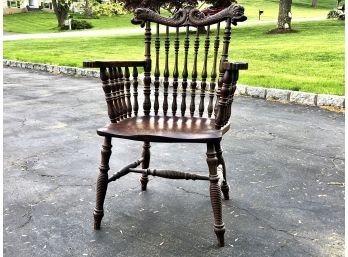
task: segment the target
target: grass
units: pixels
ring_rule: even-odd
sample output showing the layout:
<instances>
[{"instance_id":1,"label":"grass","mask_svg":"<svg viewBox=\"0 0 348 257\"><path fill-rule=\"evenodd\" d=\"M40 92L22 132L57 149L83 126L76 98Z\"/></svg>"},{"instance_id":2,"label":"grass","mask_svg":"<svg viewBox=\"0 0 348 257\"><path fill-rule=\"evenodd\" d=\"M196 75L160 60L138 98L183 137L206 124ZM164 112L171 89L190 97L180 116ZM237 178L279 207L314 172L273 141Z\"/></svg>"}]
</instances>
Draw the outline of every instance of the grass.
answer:
<instances>
[{"instance_id":1,"label":"grass","mask_svg":"<svg viewBox=\"0 0 348 257\"><path fill-rule=\"evenodd\" d=\"M265 34L274 26L265 25L236 27L233 32L230 50L230 60L245 61L249 63L249 71L241 71L239 83L243 84L266 87L286 89L329 94L344 95L344 21L323 21L294 23L293 27L300 33L280 34ZM10 41L4 42L4 58L9 59L81 67L83 59L98 59L135 60L143 58L143 35L137 35L133 36L113 36L94 38L74 38L18 41ZM182 71L182 60L183 53L181 48L179 66ZM170 58L171 67L173 67L173 54ZM191 61L194 53L190 52L189 56ZM198 67L203 67L201 58ZM202 35L201 44L204 39ZM200 51L203 51L201 46Z\"/></svg>"},{"instance_id":2,"label":"grass","mask_svg":"<svg viewBox=\"0 0 348 257\"><path fill-rule=\"evenodd\" d=\"M54 13L40 12L31 12L29 13L24 13L8 15L4 15L4 23L3 27L5 32L30 33L37 33L58 32L57 23ZM262 20L273 20L277 19L279 0L239 0L239 3L245 7L245 13L249 21L258 20L258 11L263 10L264 12L261 17ZM293 0L292 9L293 18L308 18L312 17L325 16L329 10L335 8L335 1L329 0L320 0L317 8L311 8L311 0ZM102 17L99 19L87 19L87 21L91 22L94 27L93 29L101 29L122 28L135 27L130 22L133 16L130 14L128 15L123 15L112 17Z\"/></svg>"},{"instance_id":3,"label":"grass","mask_svg":"<svg viewBox=\"0 0 348 257\"><path fill-rule=\"evenodd\" d=\"M3 16L4 23L3 27L4 31L8 32L27 33L40 33L59 32L56 19L55 14L46 12L30 12L28 13L21 13ZM130 22L134 15L122 15L110 17L103 16L98 19L83 19L89 22L93 25L93 29L104 29L125 28L133 26Z\"/></svg>"},{"instance_id":4,"label":"grass","mask_svg":"<svg viewBox=\"0 0 348 257\"><path fill-rule=\"evenodd\" d=\"M278 16L279 0L238 0L238 3L242 4L245 8L245 14L248 18L248 20L258 20L258 16L259 10L263 10L265 12L261 16L261 20L276 20ZM318 8L311 8L311 0L292 0L292 12L293 18L310 18L315 17L326 16L329 10L334 9L336 6L335 1L329 0L318 1Z\"/></svg>"}]
</instances>

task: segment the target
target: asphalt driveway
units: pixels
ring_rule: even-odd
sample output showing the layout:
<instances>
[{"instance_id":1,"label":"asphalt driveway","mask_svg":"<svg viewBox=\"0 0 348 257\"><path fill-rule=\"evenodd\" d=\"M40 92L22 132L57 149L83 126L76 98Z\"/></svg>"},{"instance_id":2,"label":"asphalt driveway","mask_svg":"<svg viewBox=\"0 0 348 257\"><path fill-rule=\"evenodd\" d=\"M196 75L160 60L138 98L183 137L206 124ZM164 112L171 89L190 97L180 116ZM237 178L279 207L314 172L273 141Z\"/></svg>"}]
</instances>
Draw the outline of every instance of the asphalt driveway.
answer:
<instances>
[{"instance_id":1,"label":"asphalt driveway","mask_svg":"<svg viewBox=\"0 0 348 257\"><path fill-rule=\"evenodd\" d=\"M147 192L141 194L139 176L131 174L109 185L105 207L106 211L100 231L93 231L93 211L95 196L95 185L100 157L101 138L96 135L95 129L107 122L103 95L98 79L74 78L4 67L4 197L4 256L12 257L39 256L162 256L297 256L344 256L344 115L317 108L270 102L249 98L237 97L233 106L232 129L223 140L224 155L227 161L231 200L223 202L223 216L226 228L226 247L218 248L212 225L212 214L207 181L178 181L155 178L149 182ZM184 167L188 170L207 172L205 146L201 144L152 144L152 167L176 169ZM113 155L111 161L111 173L136 159L141 153L141 143L118 139L113 141Z\"/></svg>"}]
</instances>

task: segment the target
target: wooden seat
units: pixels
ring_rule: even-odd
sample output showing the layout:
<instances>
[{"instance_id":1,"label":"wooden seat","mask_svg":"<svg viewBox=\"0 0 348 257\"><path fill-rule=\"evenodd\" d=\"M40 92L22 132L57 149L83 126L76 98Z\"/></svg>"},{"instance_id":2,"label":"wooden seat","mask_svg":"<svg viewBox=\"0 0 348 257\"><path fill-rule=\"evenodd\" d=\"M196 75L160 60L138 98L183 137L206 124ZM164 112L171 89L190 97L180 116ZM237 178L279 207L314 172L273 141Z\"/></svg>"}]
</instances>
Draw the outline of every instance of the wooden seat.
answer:
<instances>
[{"instance_id":1,"label":"wooden seat","mask_svg":"<svg viewBox=\"0 0 348 257\"><path fill-rule=\"evenodd\" d=\"M160 142L190 142L195 143L219 140L221 140L223 134L227 132L230 125L228 124L221 130L215 130L215 119L191 117L153 116L142 116L140 117L134 117L123 120L118 123L112 123L107 126L97 130L98 135L103 136L115 137L135 140L139 141Z\"/></svg>"},{"instance_id":2,"label":"wooden seat","mask_svg":"<svg viewBox=\"0 0 348 257\"><path fill-rule=\"evenodd\" d=\"M225 200L229 200L229 188L226 175L227 171L221 146L221 140L230 127L229 122L234 93L240 70L249 68L246 62L228 62L229 49L231 34L231 26L246 20L243 7L237 4L232 5L216 14L208 16L194 8L181 9L172 17L163 17L149 9L139 8L135 11L134 24L140 24L145 28L144 45L144 59L136 60L84 61L84 67L100 69L100 76L105 97L110 123L96 132L105 139L101 151L101 161L96 188L96 206L94 210L94 228L99 229L104 213L104 202L108 184L132 172L142 174L140 179L142 191L147 190L148 175L174 179L208 180L210 184L209 189L214 218L214 230L220 246L224 246L224 238L225 228L222 219L222 193ZM171 143L183 142L194 143L204 143L208 146L206 152L209 176L191 174L179 171L150 168L150 142ZM108 172L113 138L144 141L141 157L134 162L120 169L109 178ZM138 80L138 68L144 71L142 85ZM217 170L219 164L222 169L223 177L220 184ZM155 36L152 38L151 24L155 24ZM198 31L204 26L206 31L203 35ZM221 34L223 21L225 25L222 41ZM139 97L139 91L143 93L143 98ZM153 42L154 49L150 50ZM151 54L156 55L152 60ZM144 90L137 90L141 86Z\"/></svg>"}]
</instances>

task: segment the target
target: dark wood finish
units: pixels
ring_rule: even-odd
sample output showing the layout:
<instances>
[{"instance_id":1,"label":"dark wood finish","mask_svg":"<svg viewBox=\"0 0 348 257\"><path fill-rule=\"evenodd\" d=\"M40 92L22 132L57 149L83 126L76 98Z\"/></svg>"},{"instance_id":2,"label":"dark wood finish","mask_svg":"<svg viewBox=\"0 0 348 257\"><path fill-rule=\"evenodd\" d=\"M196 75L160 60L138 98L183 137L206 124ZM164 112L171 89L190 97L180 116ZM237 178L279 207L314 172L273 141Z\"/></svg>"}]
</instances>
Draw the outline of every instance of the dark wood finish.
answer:
<instances>
[{"instance_id":1,"label":"dark wood finish","mask_svg":"<svg viewBox=\"0 0 348 257\"><path fill-rule=\"evenodd\" d=\"M144 159L142 158L126 166L119 171L115 173L108 179L108 183L115 181L120 178L126 175L130 172L131 172L130 168L135 168L139 166L143 161Z\"/></svg>"},{"instance_id":2,"label":"dark wood finish","mask_svg":"<svg viewBox=\"0 0 348 257\"><path fill-rule=\"evenodd\" d=\"M146 169L149 168L150 160L150 142L148 141L144 141L143 148L142 156L143 160L142 165L142 169ZM143 173L140 180L141 184L141 187L142 191L146 191L147 187L148 180L149 182L148 175L145 173Z\"/></svg>"},{"instance_id":3,"label":"dark wood finish","mask_svg":"<svg viewBox=\"0 0 348 257\"><path fill-rule=\"evenodd\" d=\"M127 108L125 98L125 94L124 89L125 85L124 83L123 72L121 67L118 67L118 72L119 90L119 95L121 107L121 116L120 114L121 119L123 119L127 118Z\"/></svg>"},{"instance_id":4,"label":"dark wood finish","mask_svg":"<svg viewBox=\"0 0 348 257\"><path fill-rule=\"evenodd\" d=\"M94 229L100 229L100 227L101 221L104 215L104 211L103 207L106 193L108 184L108 179L109 161L111 154L111 147L112 149L111 141L111 137L105 137L104 142L102 146L101 153L101 163L99 167L100 172L97 180L96 189L96 206L94 210Z\"/></svg>"},{"instance_id":5,"label":"dark wood finish","mask_svg":"<svg viewBox=\"0 0 348 257\"><path fill-rule=\"evenodd\" d=\"M238 22L244 22L247 18L244 14L244 8L240 5L236 4L232 4L227 8L214 15L209 16L205 16L200 10L193 8L187 8L179 10L173 17L165 17L161 16L157 13L149 9L143 8L139 8L135 10L135 17L133 20L136 22L147 22L149 21L158 23L163 25L167 25L173 27L192 26L196 27L200 27L218 23L229 18L235 26Z\"/></svg>"},{"instance_id":6,"label":"dark wood finish","mask_svg":"<svg viewBox=\"0 0 348 257\"><path fill-rule=\"evenodd\" d=\"M138 74L137 67L134 67L133 70L133 98L134 96L133 102L134 100L133 108L134 116L137 116L138 114L139 105L138 102Z\"/></svg>"},{"instance_id":7,"label":"dark wood finish","mask_svg":"<svg viewBox=\"0 0 348 257\"><path fill-rule=\"evenodd\" d=\"M163 85L164 89L163 112L165 116L167 115L168 107L168 96L169 78L169 68L168 64L169 58L169 50L170 46L169 33L169 28L170 27L166 26L165 46L165 66L163 76L164 74L164 80Z\"/></svg>"},{"instance_id":8,"label":"dark wood finish","mask_svg":"<svg viewBox=\"0 0 348 257\"><path fill-rule=\"evenodd\" d=\"M118 89L117 75L115 69L116 68L111 67L109 68L110 82L112 95L113 109L115 114L116 120L116 121L120 121L120 116L119 109L117 101L118 101L118 96L116 93Z\"/></svg>"},{"instance_id":9,"label":"dark wood finish","mask_svg":"<svg viewBox=\"0 0 348 257\"><path fill-rule=\"evenodd\" d=\"M210 26L208 26L207 29L205 41L204 62L202 72L201 92L200 97L199 112L199 116L202 117L204 112L204 101L206 88L207 82L206 84L207 74L207 65L208 55L210 43Z\"/></svg>"},{"instance_id":10,"label":"dark wood finish","mask_svg":"<svg viewBox=\"0 0 348 257\"><path fill-rule=\"evenodd\" d=\"M220 140L219 142L216 142L214 146L215 146L216 155L218 160L218 165L221 165L222 170L223 174L223 179L221 185L221 190L224 196L225 201L226 200L229 200L229 186L227 182L226 171L226 167L224 159L222 153L223 155L223 151L220 144Z\"/></svg>"},{"instance_id":11,"label":"dark wood finish","mask_svg":"<svg viewBox=\"0 0 348 257\"><path fill-rule=\"evenodd\" d=\"M187 26L186 29L186 31L184 43L184 62L182 75L183 79L182 84L182 94L181 111L181 115L184 116L185 116L186 108L186 102L187 88L188 82L187 83L188 74L188 66L187 68L188 62L188 58L189 42L190 44L189 37L189 26Z\"/></svg>"},{"instance_id":12,"label":"dark wood finish","mask_svg":"<svg viewBox=\"0 0 348 257\"><path fill-rule=\"evenodd\" d=\"M176 115L177 107L177 98L178 80L178 75L179 77L178 68L178 61L179 43L179 28L176 28L176 34L174 43L175 59L174 67L173 72L173 96L172 109L172 113L174 117Z\"/></svg>"},{"instance_id":13,"label":"dark wood finish","mask_svg":"<svg viewBox=\"0 0 348 257\"><path fill-rule=\"evenodd\" d=\"M101 68L100 73L100 77L102 81L105 98L107 104L108 110L108 115L111 122L112 123L116 123L116 115L113 103L113 97L111 91L111 87L109 77L110 79L109 73L108 73L106 68Z\"/></svg>"},{"instance_id":14,"label":"dark wood finish","mask_svg":"<svg viewBox=\"0 0 348 257\"><path fill-rule=\"evenodd\" d=\"M101 61L95 60L97 61L84 61L83 63L83 67L88 68L99 68L118 67L127 67L125 66L132 67L136 66L139 67L144 67L146 63L144 60L138 61L106 61L108 60Z\"/></svg>"},{"instance_id":15,"label":"dark wood finish","mask_svg":"<svg viewBox=\"0 0 348 257\"><path fill-rule=\"evenodd\" d=\"M216 36L214 42L214 48L213 65L211 75L210 87L209 100L208 111L208 115L209 119L212 115L213 111L213 102L215 94L215 90L217 73L217 63L218 51L220 43L220 23L217 24Z\"/></svg>"},{"instance_id":16,"label":"dark wood finish","mask_svg":"<svg viewBox=\"0 0 348 257\"><path fill-rule=\"evenodd\" d=\"M159 177L171 179L176 179L195 180L209 180L209 177L195 174L188 173L177 171L172 170L156 169L142 169L130 168L129 171L132 172L141 173L147 175L157 176Z\"/></svg>"},{"instance_id":17,"label":"dark wood finish","mask_svg":"<svg viewBox=\"0 0 348 257\"><path fill-rule=\"evenodd\" d=\"M147 21L145 27L145 52L144 56L146 64L145 63L144 72L144 101L143 105L144 115L147 115L146 116L150 114L151 104L150 98L151 90L150 85L151 87L151 26L149 21Z\"/></svg>"},{"instance_id":18,"label":"dark wood finish","mask_svg":"<svg viewBox=\"0 0 348 257\"><path fill-rule=\"evenodd\" d=\"M130 86L131 86L130 77L129 67L125 67L125 79L126 95L125 93L127 104L126 102L127 108L127 117L131 117L132 111L131 97Z\"/></svg>"},{"instance_id":19,"label":"dark wood finish","mask_svg":"<svg viewBox=\"0 0 348 257\"><path fill-rule=\"evenodd\" d=\"M223 79L225 71L223 66L226 61L227 63L228 56L228 52L231 35L231 20L229 17L226 21L225 31L224 32L224 36L223 47L220 61L219 70L219 74L218 87L216 93L216 102L214 111L215 115L216 116L217 116L219 103L221 92L222 85L223 83Z\"/></svg>"},{"instance_id":20,"label":"dark wood finish","mask_svg":"<svg viewBox=\"0 0 348 257\"><path fill-rule=\"evenodd\" d=\"M190 113L191 117L195 116L194 115L195 109L195 97L197 84L196 79L197 81L197 61L199 46L199 31L197 27L196 34L196 35L194 43L194 57L192 73L191 90L191 94Z\"/></svg>"},{"instance_id":21,"label":"dark wood finish","mask_svg":"<svg viewBox=\"0 0 348 257\"><path fill-rule=\"evenodd\" d=\"M224 237L225 229L224 224L222 220L222 211L221 192L218 184L219 178L217 172L218 161L215 150L214 143L207 143L207 162L209 169L210 191L210 196L214 217L214 231L217 237L220 246L224 246Z\"/></svg>"},{"instance_id":22,"label":"dark wood finish","mask_svg":"<svg viewBox=\"0 0 348 257\"><path fill-rule=\"evenodd\" d=\"M162 142L174 143L177 142L201 142L203 143L209 141L220 140L225 133L229 130L230 125L226 124L222 129L215 129L215 120L206 118L201 118L195 117L191 118L187 117L169 116L140 116L123 120L115 124L111 124L105 127L98 129L97 131L100 136L108 136L135 140L139 141Z\"/></svg>"},{"instance_id":23,"label":"dark wood finish","mask_svg":"<svg viewBox=\"0 0 348 257\"><path fill-rule=\"evenodd\" d=\"M220 142L223 136L230 128L229 122L234 95L240 70L248 68L248 64L241 62L228 62L228 54L231 36L231 25L246 20L243 7L233 3L231 6L214 15L208 16L196 9L190 8L183 9L170 18L162 16L148 9L136 9L134 23L140 23L145 27L144 44L144 61L84 61L84 67L100 68L100 76L107 106L107 110L110 121L106 126L97 130L98 135L106 137L102 148L102 158L97 185L97 202L94 212L95 228L99 230L101 220L104 214L103 205L108 183L117 180L131 172L141 173L141 190L146 191L149 179L149 175L175 179L210 180L210 195L214 218L214 229L220 246L224 246L224 234L225 230L222 215L221 192L224 196L225 200L229 200L229 187L226 176L226 167ZM150 150L151 142L175 143L180 142L207 144L207 160L209 172L209 176L200 175L164 169L149 168L151 155ZM109 160L111 153L111 137L140 141L144 142L140 159L126 166L108 178ZM144 99L140 107L138 101L138 67L144 70L143 91ZM151 43L151 22L155 22L154 47L154 70L152 70ZM204 40L203 50L199 52L200 42L198 27L206 26L206 34L202 36ZM217 165L221 165L223 176L221 186L218 184ZM226 24L224 28L222 51L219 50L220 40L220 32L222 24ZM175 28L174 39L171 47L169 31L170 26ZM161 24L166 26L165 33L162 38L159 29ZM180 44L179 27L183 27L183 37ZM163 102L160 103L160 90L163 85ZM203 63L200 78L198 74L201 59ZM169 58L173 58L174 66L169 68ZM164 50L161 50L161 36L163 41ZM169 89L171 85L172 97L170 100ZM212 27L216 24L216 31L212 33ZM160 56L162 51L164 55L162 64ZM196 29L195 33L189 32L192 27ZM173 82L170 86L170 73L173 78ZM163 68L163 84L160 78ZM189 70L192 66L192 72L189 78ZM211 72L206 69L212 65ZM152 84L151 74L155 76ZM154 90L151 96L151 86ZM130 75L130 68L134 69ZM182 77L182 81L179 87L179 82ZM198 56L202 52L202 58ZM182 73L180 78L179 69Z\"/></svg>"},{"instance_id":24,"label":"dark wood finish","mask_svg":"<svg viewBox=\"0 0 348 257\"><path fill-rule=\"evenodd\" d=\"M160 74L159 65L159 55L160 47L159 28L159 24L156 24L156 33L155 46L156 56L155 73L154 71L155 78L154 85L155 89L155 93L154 108L155 115L158 115L159 106L159 102L158 98L159 94L159 88L160 84L159 79Z\"/></svg>"}]
</instances>

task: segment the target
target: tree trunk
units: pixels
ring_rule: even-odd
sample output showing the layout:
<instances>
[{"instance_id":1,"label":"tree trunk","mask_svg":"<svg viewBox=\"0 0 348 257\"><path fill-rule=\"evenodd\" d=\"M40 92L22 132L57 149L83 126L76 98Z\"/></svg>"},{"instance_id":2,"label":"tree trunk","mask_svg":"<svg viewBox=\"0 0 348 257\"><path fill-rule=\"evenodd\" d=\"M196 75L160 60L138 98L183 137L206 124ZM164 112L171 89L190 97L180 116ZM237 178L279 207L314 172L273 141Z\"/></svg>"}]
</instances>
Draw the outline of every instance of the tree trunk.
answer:
<instances>
[{"instance_id":1,"label":"tree trunk","mask_svg":"<svg viewBox=\"0 0 348 257\"><path fill-rule=\"evenodd\" d=\"M291 11L292 0L280 0L279 6L278 23L278 30L282 30L286 31L286 30L290 31L291 29L291 20L292 16Z\"/></svg>"},{"instance_id":2,"label":"tree trunk","mask_svg":"<svg viewBox=\"0 0 348 257\"><path fill-rule=\"evenodd\" d=\"M69 5L66 3L60 0L52 0L52 2L54 10L57 20L58 23L58 27L63 28L64 26L64 21L67 19L69 10Z\"/></svg>"},{"instance_id":3,"label":"tree trunk","mask_svg":"<svg viewBox=\"0 0 348 257\"><path fill-rule=\"evenodd\" d=\"M316 8L317 8L317 0L312 0L311 7Z\"/></svg>"},{"instance_id":4,"label":"tree trunk","mask_svg":"<svg viewBox=\"0 0 348 257\"><path fill-rule=\"evenodd\" d=\"M84 16L88 17L92 17L93 16L93 12L92 9L89 4L89 0L85 0L84 12Z\"/></svg>"}]
</instances>

